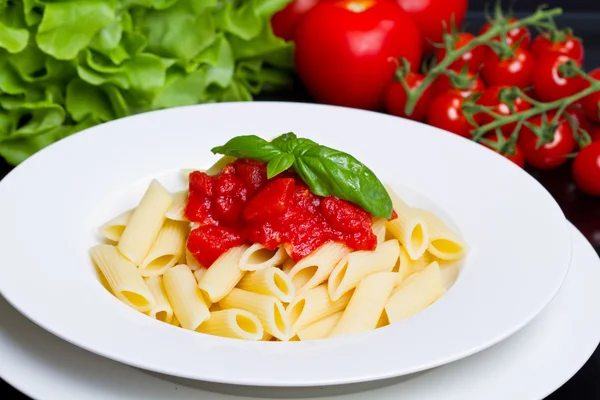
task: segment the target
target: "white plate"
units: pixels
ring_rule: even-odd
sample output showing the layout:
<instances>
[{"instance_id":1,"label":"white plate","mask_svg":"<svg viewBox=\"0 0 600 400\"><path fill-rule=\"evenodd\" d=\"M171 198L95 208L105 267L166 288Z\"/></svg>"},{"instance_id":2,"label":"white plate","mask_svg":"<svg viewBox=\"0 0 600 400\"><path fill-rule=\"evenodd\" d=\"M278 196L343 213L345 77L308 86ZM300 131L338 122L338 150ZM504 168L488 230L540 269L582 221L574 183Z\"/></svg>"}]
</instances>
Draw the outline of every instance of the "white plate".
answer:
<instances>
[{"instance_id":1,"label":"white plate","mask_svg":"<svg viewBox=\"0 0 600 400\"><path fill-rule=\"evenodd\" d=\"M600 282L600 260L590 245L576 229L572 228L573 236L573 264L563 288L545 310L528 326L510 338L494 347L460 361L420 373L392 380L330 388L276 389L235 387L181 380L162 375L151 374L106 359L82 350L51 335L32 324L0 298L0 320L12 323L0 326L0 376L31 397L40 400L61 400L65 399L94 400L128 399L133 400L193 400L242 400L250 398L211 393L215 391L233 393L242 396L285 398L305 398L311 395L330 396L345 394L344 400L361 400L368 397L374 400L412 400L416 399L439 400L525 400L542 399L572 377L592 354L600 339L600 291L596 290ZM325 397L321 400L334 400L339 398Z\"/></svg>"},{"instance_id":2,"label":"white plate","mask_svg":"<svg viewBox=\"0 0 600 400\"><path fill-rule=\"evenodd\" d=\"M568 225L559 207L541 185L516 166L482 146L431 127L382 114L328 106L284 103L232 103L173 109L132 117L101 125L68 138L36 154L10 173L0 184L0 236L3 258L0 268L0 292L17 309L45 329L81 347L113 359L156 372L206 381L264 386L292 386L329 385L387 378L420 371L465 357L501 341L527 324L547 305L559 289L568 271L571 249ZM158 322L125 306L106 292L97 280L87 252L95 242L94 229L114 213L135 206L152 176L175 176L178 168L210 165L215 159L208 150L239 134L257 134L268 138L289 131L348 152L371 167L380 178L393 186L404 185L432 200L451 216L472 249L456 283L444 297L423 312L391 326L364 334L313 342L255 343L201 335Z\"/></svg>"}]
</instances>

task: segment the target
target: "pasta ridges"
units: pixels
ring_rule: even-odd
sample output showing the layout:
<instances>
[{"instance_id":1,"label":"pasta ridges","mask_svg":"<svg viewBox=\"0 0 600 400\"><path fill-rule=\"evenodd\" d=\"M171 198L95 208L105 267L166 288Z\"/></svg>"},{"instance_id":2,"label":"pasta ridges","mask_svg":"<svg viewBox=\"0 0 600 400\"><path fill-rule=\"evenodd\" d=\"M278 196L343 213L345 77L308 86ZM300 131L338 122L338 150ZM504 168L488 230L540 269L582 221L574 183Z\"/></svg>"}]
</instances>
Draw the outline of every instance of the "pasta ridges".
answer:
<instances>
[{"instance_id":1,"label":"pasta ridges","mask_svg":"<svg viewBox=\"0 0 600 400\"><path fill-rule=\"evenodd\" d=\"M348 292L336 301L332 301L328 293L326 285L323 284L308 291L288 305L287 310L290 317L290 322L292 325L292 335L319 320L344 309L350 300L352 292Z\"/></svg>"}]
</instances>

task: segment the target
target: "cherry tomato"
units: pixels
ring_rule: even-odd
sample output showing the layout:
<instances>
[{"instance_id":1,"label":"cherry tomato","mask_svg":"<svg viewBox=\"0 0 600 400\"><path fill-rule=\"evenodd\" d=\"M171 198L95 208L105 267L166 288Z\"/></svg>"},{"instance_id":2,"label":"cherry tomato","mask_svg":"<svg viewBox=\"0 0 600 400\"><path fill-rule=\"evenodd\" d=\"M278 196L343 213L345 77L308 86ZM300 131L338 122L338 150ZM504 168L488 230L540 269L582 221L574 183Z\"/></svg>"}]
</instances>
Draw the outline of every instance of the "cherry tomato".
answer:
<instances>
[{"instance_id":1,"label":"cherry tomato","mask_svg":"<svg viewBox=\"0 0 600 400\"><path fill-rule=\"evenodd\" d=\"M560 66L571 60L568 56L554 53L550 53L537 59L536 62L532 82L537 96L541 101L550 102L570 96L580 91L584 88L585 83L584 79L579 76L575 77L569 77L563 76L560 72Z\"/></svg>"},{"instance_id":2,"label":"cherry tomato","mask_svg":"<svg viewBox=\"0 0 600 400\"><path fill-rule=\"evenodd\" d=\"M427 110L431 101L432 95L432 86L430 85L423 93L417 101L412 113L408 116L405 112L405 108L407 101L407 94L401 82L394 82L388 89L386 93L386 108L389 113L396 116L407 118L418 121L423 121L426 116ZM421 74L409 73L403 79L410 89L416 89L421 85L424 79L424 75Z\"/></svg>"},{"instance_id":3,"label":"cherry tomato","mask_svg":"<svg viewBox=\"0 0 600 400\"><path fill-rule=\"evenodd\" d=\"M509 101L502 101L500 98L502 89L508 89L510 86L502 85L497 85L487 88L482 95L477 100L478 104L490 107L490 110L502 116L508 116L512 114L528 110L533 106L522 98L517 98L512 101L512 105L509 105ZM477 123L481 126L485 125L494 121L493 117L484 113L479 113L476 117ZM499 127L503 134L507 136L511 135L518 123L514 122Z\"/></svg>"},{"instance_id":4,"label":"cherry tomato","mask_svg":"<svg viewBox=\"0 0 600 400\"><path fill-rule=\"evenodd\" d=\"M584 55L584 49L581 41L570 33L564 33L553 40L551 33L546 32L537 36L533 41L530 50L533 56L537 59L550 53L559 54L563 54L577 61L579 65L583 65Z\"/></svg>"},{"instance_id":5,"label":"cherry tomato","mask_svg":"<svg viewBox=\"0 0 600 400\"><path fill-rule=\"evenodd\" d=\"M455 26L460 27L464 19L468 6L468 0L393 0L405 11L406 11L417 24L423 35L425 49L429 52L433 49L431 43L443 43L444 23L447 27L451 27L451 21L454 20Z\"/></svg>"},{"instance_id":6,"label":"cherry tomato","mask_svg":"<svg viewBox=\"0 0 600 400\"><path fill-rule=\"evenodd\" d=\"M590 128L589 128L588 132L593 143L594 142L600 142L600 126L590 124Z\"/></svg>"},{"instance_id":7,"label":"cherry tomato","mask_svg":"<svg viewBox=\"0 0 600 400\"><path fill-rule=\"evenodd\" d=\"M303 16L319 2L319 0L294 0L284 8L273 15L271 22L272 28L275 35L289 41L294 39L295 32L298 25Z\"/></svg>"},{"instance_id":8,"label":"cherry tomato","mask_svg":"<svg viewBox=\"0 0 600 400\"><path fill-rule=\"evenodd\" d=\"M502 58L492 51L487 52L482 68L481 73L486 83L490 86L499 84L524 88L530 85L532 80L535 64L534 60L530 53L520 48L516 48L512 56L506 58Z\"/></svg>"},{"instance_id":9,"label":"cherry tomato","mask_svg":"<svg viewBox=\"0 0 600 400\"><path fill-rule=\"evenodd\" d=\"M566 112L569 116L575 122L579 129L583 129L591 135L595 128L593 124L586 118L585 114L581 108L575 107L567 108Z\"/></svg>"},{"instance_id":10,"label":"cherry tomato","mask_svg":"<svg viewBox=\"0 0 600 400\"><path fill-rule=\"evenodd\" d=\"M295 35L296 45L296 69L304 84L317 101L331 104L368 109L379 109L383 104L385 91L393 81L396 65L392 60L405 57L416 71L420 67L422 52L422 37L417 26L405 12L396 4L390 1L358 0L321 1L300 21Z\"/></svg>"},{"instance_id":11,"label":"cherry tomato","mask_svg":"<svg viewBox=\"0 0 600 400\"><path fill-rule=\"evenodd\" d=\"M486 88L484 83L482 79L477 75L471 72L467 72L465 77L471 80L470 86L466 89L462 89L455 87L452 83L451 79L446 75L441 75L434 81L432 90L434 98L444 93L448 93L448 92L461 94L460 95L465 98L475 93L480 93L484 92Z\"/></svg>"},{"instance_id":12,"label":"cherry tomato","mask_svg":"<svg viewBox=\"0 0 600 400\"><path fill-rule=\"evenodd\" d=\"M595 142L583 148L575 158L572 169L574 179L578 186L585 192L591 195L600 196L600 142Z\"/></svg>"},{"instance_id":13,"label":"cherry tomato","mask_svg":"<svg viewBox=\"0 0 600 400\"><path fill-rule=\"evenodd\" d=\"M525 160L522 152L518 144L515 144L514 150L514 154L502 154L496 149L486 144L482 143L485 147L487 147L496 152L517 165L523 169L525 165ZM494 138L487 139L493 142L497 143L497 137L492 137Z\"/></svg>"},{"instance_id":14,"label":"cherry tomato","mask_svg":"<svg viewBox=\"0 0 600 400\"><path fill-rule=\"evenodd\" d=\"M600 91L597 91L583 98L580 102L582 106L586 116L589 120L595 122L600 123ZM589 73L590 77L596 80L600 80L600 68L598 68ZM589 83L586 83L585 87L589 87Z\"/></svg>"},{"instance_id":15,"label":"cherry tomato","mask_svg":"<svg viewBox=\"0 0 600 400\"><path fill-rule=\"evenodd\" d=\"M462 71L465 64L470 72L477 73L482 65L487 49L482 46L478 46L462 55L459 59L453 62L448 68L458 72ZM454 46L455 50L463 47L475 39L475 36L469 33L459 33ZM438 63L444 59L447 53L446 48L438 48L436 51L436 56Z\"/></svg>"},{"instance_id":16,"label":"cherry tomato","mask_svg":"<svg viewBox=\"0 0 600 400\"><path fill-rule=\"evenodd\" d=\"M529 49L531 41L531 36L529 30L525 27L521 27L519 28L514 28L506 32L506 41L509 46L512 47L517 43L519 43L519 47L524 50ZM480 31L480 35L485 33L489 31L492 26L492 22L487 22ZM508 23L514 23L518 21L516 18L512 17L508 19ZM493 40L499 41L502 39L498 36L492 39Z\"/></svg>"},{"instance_id":17,"label":"cherry tomato","mask_svg":"<svg viewBox=\"0 0 600 400\"><path fill-rule=\"evenodd\" d=\"M441 95L434 99L429 108L427 115L427 123L432 126L449 131L466 138L471 138L470 132L474 127L467 120L462 111L462 107L464 99L460 94L452 93L447 93Z\"/></svg>"},{"instance_id":18,"label":"cherry tomato","mask_svg":"<svg viewBox=\"0 0 600 400\"><path fill-rule=\"evenodd\" d=\"M576 142L573 136L572 130L567 120L564 117L559 119L558 125L553 133L553 140L538 147L539 140L537 135L527 126L523 126L520 133L518 142L524 155L526 161L533 166L540 169L551 169L559 166L568 160L566 156L572 153L576 147ZM527 121L536 126L542 126L543 116L539 115L531 118ZM554 117L554 113L549 113L546 120L551 121Z\"/></svg>"}]
</instances>

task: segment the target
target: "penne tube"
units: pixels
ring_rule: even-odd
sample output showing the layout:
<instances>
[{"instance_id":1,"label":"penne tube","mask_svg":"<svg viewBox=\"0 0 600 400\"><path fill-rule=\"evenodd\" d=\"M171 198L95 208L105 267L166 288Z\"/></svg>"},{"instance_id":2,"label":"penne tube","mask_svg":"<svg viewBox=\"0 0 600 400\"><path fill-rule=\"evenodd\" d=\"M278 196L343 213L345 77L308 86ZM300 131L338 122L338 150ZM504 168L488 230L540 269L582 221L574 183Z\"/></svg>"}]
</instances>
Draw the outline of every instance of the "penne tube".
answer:
<instances>
[{"instance_id":1,"label":"penne tube","mask_svg":"<svg viewBox=\"0 0 600 400\"><path fill-rule=\"evenodd\" d=\"M242 271L256 271L271 267L275 267L281 265L287 258L287 254L282 246L278 246L275 250L270 250L258 243L255 243L248 248L242 255L239 261L239 266Z\"/></svg>"},{"instance_id":2,"label":"penne tube","mask_svg":"<svg viewBox=\"0 0 600 400\"><path fill-rule=\"evenodd\" d=\"M227 309L209 313L211 317L204 321L197 330L199 332L216 336L238 339L257 341L263 339L264 331L260 321L255 315L247 311L239 309Z\"/></svg>"},{"instance_id":3,"label":"penne tube","mask_svg":"<svg viewBox=\"0 0 600 400\"><path fill-rule=\"evenodd\" d=\"M122 234L117 247L122 254L139 267L149 251L157 237L161 229L165 219L165 214L172 203L172 196L158 181L153 180L149 186L138 206L133 212L129 221Z\"/></svg>"},{"instance_id":4,"label":"penne tube","mask_svg":"<svg viewBox=\"0 0 600 400\"><path fill-rule=\"evenodd\" d=\"M378 245L386 241L387 228L386 227L387 220L385 218L375 217L373 220L372 230L377 238L377 243Z\"/></svg>"},{"instance_id":5,"label":"penne tube","mask_svg":"<svg viewBox=\"0 0 600 400\"><path fill-rule=\"evenodd\" d=\"M172 317L171 325L178 327L181 327L181 325L177 319L177 318L173 313L173 319Z\"/></svg>"},{"instance_id":6,"label":"penne tube","mask_svg":"<svg viewBox=\"0 0 600 400\"><path fill-rule=\"evenodd\" d=\"M290 321L292 325L292 333L293 335L320 320L332 314L345 309L352 295L352 292L347 293L335 301L331 300L328 293L326 283L319 286L308 291L288 305L287 310L290 317Z\"/></svg>"},{"instance_id":7,"label":"penne tube","mask_svg":"<svg viewBox=\"0 0 600 400\"><path fill-rule=\"evenodd\" d=\"M154 306L149 310L148 315L157 320L168 323L172 323L173 317L173 311L166 294L162 280L162 277L158 276L154 276L145 279L146 284L150 290L155 300Z\"/></svg>"},{"instance_id":8,"label":"penne tube","mask_svg":"<svg viewBox=\"0 0 600 400\"><path fill-rule=\"evenodd\" d=\"M301 330L296 334L301 341L318 340L327 338L333 329L340 319L344 311L340 311L323 318L316 322Z\"/></svg>"},{"instance_id":9,"label":"penne tube","mask_svg":"<svg viewBox=\"0 0 600 400\"><path fill-rule=\"evenodd\" d=\"M120 239L126 226L129 222L134 210L128 210L114 218L102 225L99 229L99 233L105 238L114 242L118 242Z\"/></svg>"},{"instance_id":10,"label":"penne tube","mask_svg":"<svg viewBox=\"0 0 600 400\"><path fill-rule=\"evenodd\" d=\"M188 198L188 190L177 192L172 194L173 201L171 205L165 214L166 218L171 220L178 221L189 221L185 215L185 211L187 206Z\"/></svg>"},{"instance_id":11,"label":"penne tube","mask_svg":"<svg viewBox=\"0 0 600 400\"><path fill-rule=\"evenodd\" d=\"M400 246L400 251L399 258L396 264L392 270L392 272L396 272L398 279L396 283L396 287L400 286L408 276L424 268L428 264L424 264L427 260L431 258L426 251L423 256L417 260L411 260L404 246Z\"/></svg>"},{"instance_id":12,"label":"penne tube","mask_svg":"<svg viewBox=\"0 0 600 400\"><path fill-rule=\"evenodd\" d=\"M379 272L390 272L394 267L400 255L400 247L397 240L393 239L385 242L378 246L375 251L357 251L349 254L339 261L332 271L328 281L328 290L330 298L335 301L343 295L356 287L365 278L371 274Z\"/></svg>"},{"instance_id":13,"label":"penne tube","mask_svg":"<svg viewBox=\"0 0 600 400\"><path fill-rule=\"evenodd\" d=\"M408 253L411 259L415 260L421 257L426 250L429 243L429 229L425 219L419 211L411 207L396 195L393 192L387 185L386 188L392 200L394 209L399 217L386 223L386 228L394 237L398 239L401 244L406 247Z\"/></svg>"},{"instance_id":14,"label":"penne tube","mask_svg":"<svg viewBox=\"0 0 600 400\"><path fill-rule=\"evenodd\" d=\"M115 246L109 245L96 245L90 249L90 255L93 261L105 278L113 294L124 303L137 310L142 312L146 312L152 309L155 304L155 300L150 290L143 279L135 265L120 254Z\"/></svg>"},{"instance_id":15,"label":"penne tube","mask_svg":"<svg viewBox=\"0 0 600 400\"><path fill-rule=\"evenodd\" d=\"M150 249L148 253L140 265L140 271L143 277L157 276L161 275L167 270L177 264L181 256L184 252L185 247L187 227L186 224L178 221L166 220L163 225L156 240Z\"/></svg>"},{"instance_id":16,"label":"penne tube","mask_svg":"<svg viewBox=\"0 0 600 400\"><path fill-rule=\"evenodd\" d=\"M185 246L185 251L184 249L185 255L185 264L193 271L195 271L201 269L207 269L201 265L187 248L187 246Z\"/></svg>"},{"instance_id":17,"label":"penne tube","mask_svg":"<svg viewBox=\"0 0 600 400\"><path fill-rule=\"evenodd\" d=\"M426 308L442 296L445 292L442 276L437 262L433 262L421 271L415 273L407 278L402 285L394 289L385 307L385 311L390 324L409 317Z\"/></svg>"},{"instance_id":18,"label":"penne tube","mask_svg":"<svg viewBox=\"0 0 600 400\"><path fill-rule=\"evenodd\" d=\"M350 248L342 244L331 241L322 245L310 254L295 264L288 273L293 283L298 296L313 288L318 286L326 280L327 280L335 266L342 258L351 252Z\"/></svg>"},{"instance_id":19,"label":"penne tube","mask_svg":"<svg viewBox=\"0 0 600 400\"><path fill-rule=\"evenodd\" d=\"M457 234L435 214L426 210L420 210L421 214L425 220L429 228L430 236L430 240L427 249L434 256L442 260L450 260L452 261L460 259L464 257L467 251L467 246L463 239Z\"/></svg>"},{"instance_id":20,"label":"penne tube","mask_svg":"<svg viewBox=\"0 0 600 400\"><path fill-rule=\"evenodd\" d=\"M295 264L295 262L292 258L288 258L284 263L281 268L283 272L289 275L289 273L294 266Z\"/></svg>"},{"instance_id":21,"label":"penne tube","mask_svg":"<svg viewBox=\"0 0 600 400\"><path fill-rule=\"evenodd\" d=\"M214 303L218 302L226 296L239 282L246 273L239 268L239 261L242 254L247 250L248 246L243 245L229 249L219 257L205 272L198 283L198 287L204 292L210 301Z\"/></svg>"},{"instance_id":22,"label":"penne tube","mask_svg":"<svg viewBox=\"0 0 600 400\"><path fill-rule=\"evenodd\" d=\"M237 157L229 156L223 156L207 169L204 172L208 175L217 175L226 165L231 163L235 161Z\"/></svg>"},{"instance_id":23,"label":"penne tube","mask_svg":"<svg viewBox=\"0 0 600 400\"><path fill-rule=\"evenodd\" d=\"M269 334L283 341L289 340L291 336L291 328L288 314L280 301L273 296L268 296L235 288L219 302L219 306L223 309L241 309L252 313L259 319L265 331Z\"/></svg>"},{"instance_id":24,"label":"penne tube","mask_svg":"<svg viewBox=\"0 0 600 400\"><path fill-rule=\"evenodd\" d=\"M273 296L285 303L289 303L294 298L295 294L294 286L289 276L280 269L275 267L269 267L269 268L256 271L248 272L237 285L238 288L256 293Z\"/></svg>"},{"instance_id":25,"label":"penne tube","mask_svg":"<svg viewBox=\"0 0 600 400\"><path fill-rule=\"evenodd\" d=\"M201 282L200 281L204 275L206 273L207 269L203 267L198 268L200 269L193 270L194 277L195 277L197 282Z\"/></svg>"},{"instance_id":26,"label":"penne tube","mask_svg":"<svg viewBox=\"0 0 600 400\"><path fill-rule=\"evenodd\" d=\"M273 339L277 339L265 331L264 332L262 338L259 340L264 341L271 341Z\"/></svg>"},{"instance_id":27,"label":"penne tube","mask_svg":"<svg viewBox=\"0 0 600 400\"><path fill-rule=\"evenodd\" d=\"M208 306L200 290L197 288L196 281L190 269L184 265L178 265L166 271L163 276L163 282L166 293L172 307L175 315L183 328L195 331L210 315Z\"/></svg>"},{"instance_id":28,"label":"penne tube","mask_svg":"<svg viewBox=\"0 0 600 400\"><path fill-rule=\"evenodd\" d=\"M389 297L397 280L396 273L390 272L379 272L369 275L360 282L348 304L340 319L331 332L329 337L337 337L360 333L376 329Z\"/></svg>"}]
</instances>

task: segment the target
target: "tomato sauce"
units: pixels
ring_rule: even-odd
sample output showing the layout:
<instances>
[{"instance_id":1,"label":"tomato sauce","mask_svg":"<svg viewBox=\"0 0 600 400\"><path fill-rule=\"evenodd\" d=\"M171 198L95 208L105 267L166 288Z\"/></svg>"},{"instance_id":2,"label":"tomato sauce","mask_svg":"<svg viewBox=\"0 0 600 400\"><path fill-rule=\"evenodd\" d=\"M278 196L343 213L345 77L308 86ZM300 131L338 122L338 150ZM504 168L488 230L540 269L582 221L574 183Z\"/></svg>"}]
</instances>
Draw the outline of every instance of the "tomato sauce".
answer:
<instances>
[{"instance_id":1,"label":"tomato sauce","mask_svg":"<svg viewBox=\"0 0 600 400\"><path fill-rule=\"evenodd\" d=\"M272 250L282 243L295 262L302 259L327 241L341 242L356 250L374 250L378 241L373 233L371 215L362 209L344 200L331 196L323 197L313 194L305 183L293 172L289 170L272 179L266 179L266 164L253 160L239 159L225 166L217 176L211 176L197 170L189 174L189 198L185 213L188 220L202 224L190 233L187 245L188 249L201 264L208 267L222 254L229 249L245 243L259 243Z\"/></svg>"}]
</instances>

